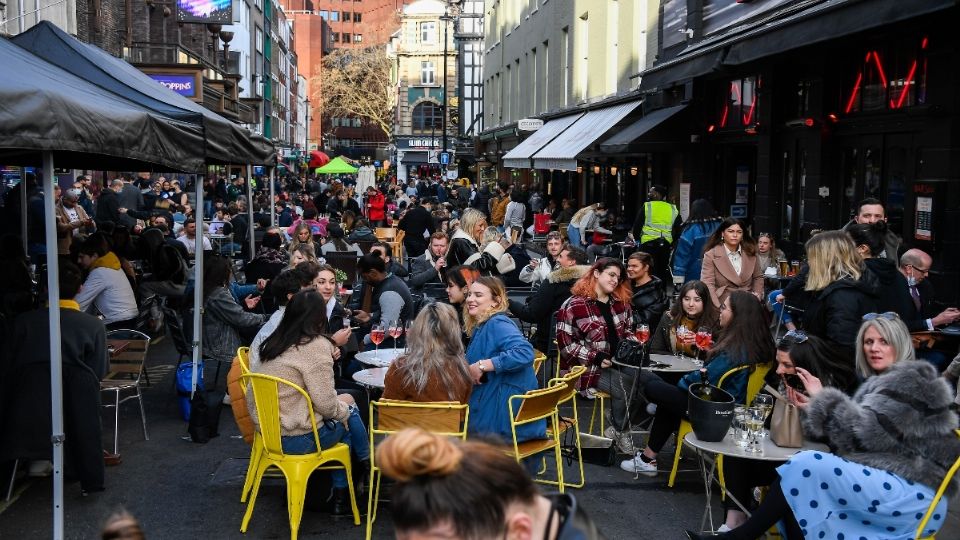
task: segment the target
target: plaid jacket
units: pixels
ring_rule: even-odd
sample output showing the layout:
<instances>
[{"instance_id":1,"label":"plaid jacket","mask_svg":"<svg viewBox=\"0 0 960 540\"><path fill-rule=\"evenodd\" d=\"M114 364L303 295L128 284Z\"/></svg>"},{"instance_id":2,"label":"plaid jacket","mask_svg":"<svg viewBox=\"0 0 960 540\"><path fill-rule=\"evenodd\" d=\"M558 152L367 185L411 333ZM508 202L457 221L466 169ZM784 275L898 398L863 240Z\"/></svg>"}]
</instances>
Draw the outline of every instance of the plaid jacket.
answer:
<instances>
[{"instance_id":1,"label":"plaid jacket","mask_svg":"<svg viewBox=\"0 0 960 540\"><path fill-rule=\"evenodd\" d=\"M598 366L603 358L611 358L615 352L607 340L606 324L595 299L580 296L572 296L558 309L556 334L561 360L561 366L567 368L572 365ZM630 303L613 301L610 306L619 339L625 339L631 334L632 310ZM605 354L597 358L599 352Z\"/></svg>"}]
</instances>

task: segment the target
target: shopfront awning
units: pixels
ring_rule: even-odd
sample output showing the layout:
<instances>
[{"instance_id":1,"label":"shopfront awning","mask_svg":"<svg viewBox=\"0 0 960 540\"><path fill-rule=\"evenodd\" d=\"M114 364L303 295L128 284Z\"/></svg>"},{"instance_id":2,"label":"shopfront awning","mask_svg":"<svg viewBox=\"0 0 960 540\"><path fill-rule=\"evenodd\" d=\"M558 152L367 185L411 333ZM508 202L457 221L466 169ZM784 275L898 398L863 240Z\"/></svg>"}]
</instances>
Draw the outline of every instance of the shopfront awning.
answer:
<instances>
[{"instance_id":1,"label":"shopfront awning","mask_svg":"<svg viewBox=\"0 0 960 540\"><path fill-rule=\"evenodd\" d=\"M725 49L718 46L711 50L708 48L680 56L664 63L653 67L641 73L640 89L645 90L662 87L670 84L687 80L710 73L722 67Z\"/></svg>"},{"instance_id":2,"label":"shopfront awning","mask_svg":"<svg viewBox=\"0 0 960 540\"><path fill-rule=\"evenodd\" d=\"M577 169L577 156L602 136L641 104L640 99L589 111L539 151L533 156L534 168L539 169L551 169L573 171Z\"/></svg>"},{"instance_id":3,"label":"shopfront awning","mask_svg":"<svg viewBox=\"0 0 960 540\"><path fill-rule=\"evenodd\" d=\"M543 126L503 156L503 166L511 168L532 168L532 156L545 146L550 143L585 114L581 112L547 121Z\"/></svg>"},{"instance_id":4,"label":"shopfront awning","mask_svg":"<svg viewBox=\"0 0 960 540\"><path fill-rule=\"evenodd\" d=\"M649 135L676 115L686 109L688 105L679 105L652 111L624 129L615 134L599 145L603 153L613 154L626 152L639 143L660 142L675 142L673 141L647 141Z\"/></svg>"},{"instance_id":5,"label":"shopfront awning","mask_svg":"<svg viewBox=\"0 0 960 540\"><path fill-rule=\"evenodd\" d=\"M405 165L424 164L428 164L428 153L425 151L404 151L403 157L399 160L401 164Z\"/></svg>"}]
</instances>

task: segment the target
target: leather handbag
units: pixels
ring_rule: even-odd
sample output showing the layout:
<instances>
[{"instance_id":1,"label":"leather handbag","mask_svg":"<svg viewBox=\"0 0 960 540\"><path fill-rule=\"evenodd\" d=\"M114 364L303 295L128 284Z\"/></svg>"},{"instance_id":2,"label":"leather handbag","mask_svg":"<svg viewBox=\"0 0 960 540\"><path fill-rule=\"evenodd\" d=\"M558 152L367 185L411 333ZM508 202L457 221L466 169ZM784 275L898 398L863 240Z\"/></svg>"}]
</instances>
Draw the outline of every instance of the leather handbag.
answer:
<instances>
[{"instance_id":1,"label":"leather handbag","mask_svg":"<svg viewBox=\"0 0 960 540\"><path fill-rule=\"evenodd\" d=\"M801 448L804 440L800 416L800 410L777 391L768 385L764 389L776 398L770 424L770 433L771 441L779 447L792 448Z\"/></svg>"},{"instance_id":2,"label":"leather handbag","mask_svg":"<svg viewBox=\"0 0 960 540\"><path fill-rule=\"evenodd\" d=\"M639 342L628 339L621 339L619 343L613 358L617 363L631 366L640 367L642 363L644 354L643 347Z\"/></svg>"}]
</instances>

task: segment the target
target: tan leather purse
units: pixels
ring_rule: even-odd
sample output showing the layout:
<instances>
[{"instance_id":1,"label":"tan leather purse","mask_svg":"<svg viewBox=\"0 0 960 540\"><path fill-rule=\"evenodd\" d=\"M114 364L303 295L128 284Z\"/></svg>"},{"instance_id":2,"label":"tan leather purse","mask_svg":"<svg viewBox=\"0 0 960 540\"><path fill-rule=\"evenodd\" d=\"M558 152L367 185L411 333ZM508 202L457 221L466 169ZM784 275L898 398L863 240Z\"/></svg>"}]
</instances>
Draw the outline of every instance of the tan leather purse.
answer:
<instances>
[{"instance_id":1,"label":"tan leather purse","mask_svg":"<svg viewBox=\"0 0 960 540\"><path fill-rule=\"evenodd\" d=\"M776 398L771 418L769 431L772 442L779 447L792 448L802 448L804 440L800 416L800 410L776 390L766 384L765 390Z\"/></svg>"}]
</instances>

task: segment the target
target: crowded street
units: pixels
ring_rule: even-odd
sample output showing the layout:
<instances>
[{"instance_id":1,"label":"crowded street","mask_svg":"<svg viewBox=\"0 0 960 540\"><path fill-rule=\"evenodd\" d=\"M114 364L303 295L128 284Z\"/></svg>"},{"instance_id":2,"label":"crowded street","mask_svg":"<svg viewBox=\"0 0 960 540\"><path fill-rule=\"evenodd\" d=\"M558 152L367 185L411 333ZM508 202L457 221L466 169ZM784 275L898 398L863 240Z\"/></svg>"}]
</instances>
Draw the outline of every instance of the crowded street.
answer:
<instances>
[{"instance_id":1,"label":"crowded street","mask_svg":"<svg viewBox=\"0 0 960 540\"><path fill-rule=\"evenodd\" d=\"M210 538L679 539L891 540L960 538L960 161L960 106L953 66L960 62L959 0L185 0L29 2L0 1L0 276L0 537L121 540Z\"/></svg>"}]
</instances>

